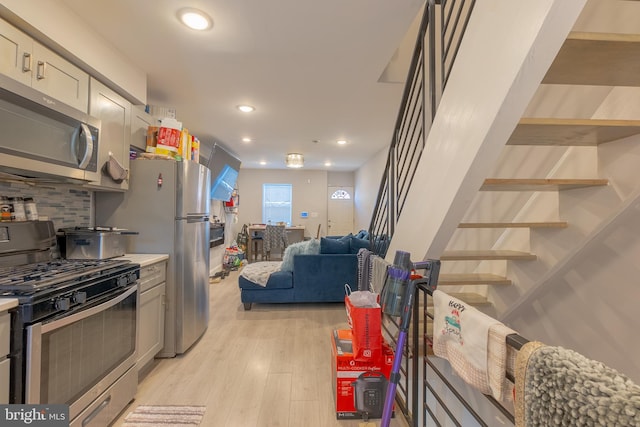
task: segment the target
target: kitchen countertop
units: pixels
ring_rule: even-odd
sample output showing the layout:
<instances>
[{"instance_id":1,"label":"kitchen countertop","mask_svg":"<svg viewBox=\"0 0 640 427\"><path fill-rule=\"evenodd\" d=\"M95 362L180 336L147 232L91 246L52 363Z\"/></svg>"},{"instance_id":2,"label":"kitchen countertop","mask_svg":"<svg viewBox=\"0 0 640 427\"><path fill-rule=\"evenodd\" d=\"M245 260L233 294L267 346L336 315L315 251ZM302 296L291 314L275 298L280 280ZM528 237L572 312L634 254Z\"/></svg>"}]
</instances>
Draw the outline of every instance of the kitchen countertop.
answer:
<instances>
[{"instance_id":1,"label":"kitchen countertop","mask_svg":"<svg viewBox=\"0 0 640 427\"><path fill-rule=\"evenodd\" d=\"M18 299L14 298L0 298L0 312L5 311L17 306L18 304Z\"/></svg>"},{"instance_id":2,"label":"kitchen countertop","mask_svg":"<svg viewBox=\"0 0 640 427\"><path fill-rule=\"evenodd\" d=\"M159 262L166 260L169 258L168 254L125 254L122 258L138 264L143 267Z\"/></svg>"}]
</instances>

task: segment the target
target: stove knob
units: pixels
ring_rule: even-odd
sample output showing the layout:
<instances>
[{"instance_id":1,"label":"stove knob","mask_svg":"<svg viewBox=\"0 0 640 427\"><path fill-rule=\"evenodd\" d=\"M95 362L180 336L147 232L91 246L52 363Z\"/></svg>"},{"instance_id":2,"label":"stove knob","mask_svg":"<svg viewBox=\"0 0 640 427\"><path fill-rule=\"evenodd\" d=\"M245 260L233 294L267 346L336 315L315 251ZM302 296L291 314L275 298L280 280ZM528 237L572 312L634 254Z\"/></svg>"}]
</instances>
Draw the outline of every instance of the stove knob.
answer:
<instances>
[{"instance_id":1,"label":"stove knob","mask_svg":"<svg viewBox=\"0 0 640 427\"><path fill-rule=\"evenodd\" d=\"M61 297L63 298L58 298L55 302L55 308L58 310L67 311L70 307L70 298L66 297Z\"/></svg>"},{"instance_id":2,"label":"stove knob","mask_svg":"<svg viewBox=\"0 0 640 427\"><path fill-rule=\"evenodd\" d=\"M86 292L82 292L78 291L80 292L75 292L72 297L73 302L76 303L81 304L85 302L86 302L87 297Z\"/></svg>"}]
</instances>

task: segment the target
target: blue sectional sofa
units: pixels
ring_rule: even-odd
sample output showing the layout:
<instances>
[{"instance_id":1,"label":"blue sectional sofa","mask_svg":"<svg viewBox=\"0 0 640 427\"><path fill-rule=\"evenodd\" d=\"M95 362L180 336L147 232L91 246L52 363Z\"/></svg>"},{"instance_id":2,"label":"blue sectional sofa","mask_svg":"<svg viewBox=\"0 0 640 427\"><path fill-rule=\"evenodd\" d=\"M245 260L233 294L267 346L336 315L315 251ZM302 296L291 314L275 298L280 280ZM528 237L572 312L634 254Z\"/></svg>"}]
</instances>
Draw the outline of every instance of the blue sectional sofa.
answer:
<instances>
[{"instance_id":1,"label":"blue sectional sofa","mask_svg":"<svg viewBox=\"0 0 640 427\"><path fill-rule=\"evenodd\" d=\"M298 254L292 255L292 267L287 267L283 270L271 273L265 287L254 283L241 275L239 277L239 285L241 292L241 301L244 305L244 310L250 310L252 303L299 303L322 302L343 302L345 295L345 284L349 285L353 290L357 290L358 267L357 256L358 250L363 247L368 247L368 242L350 235L335 239L322 238L320 244L320 254ZM288 247L283 258L283 265L290 265L291 259L287 260L289 248Z\"/></svg>"}]
</instances>

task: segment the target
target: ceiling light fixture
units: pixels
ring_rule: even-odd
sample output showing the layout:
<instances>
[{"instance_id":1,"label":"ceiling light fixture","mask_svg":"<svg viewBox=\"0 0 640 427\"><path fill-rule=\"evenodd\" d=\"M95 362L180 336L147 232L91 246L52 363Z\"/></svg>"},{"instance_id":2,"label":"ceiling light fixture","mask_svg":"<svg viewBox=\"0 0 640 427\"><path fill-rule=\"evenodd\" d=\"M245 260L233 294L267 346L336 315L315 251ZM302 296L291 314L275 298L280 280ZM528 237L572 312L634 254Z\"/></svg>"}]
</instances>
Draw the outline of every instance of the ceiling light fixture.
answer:
<instances>
[{"instance_id":1,"label":"ceiling light fixture","mask_svg":"<svg viewBox=\"0 0 640 427\"><path fill-rule=\"evenodd\" d=\"M337 140L337 144L342 145L344 145L348 142L345 140Z\"/></svg>"},{"instance_id":2,"label":"ceiling light fixture","mask_svg":"<svg viewBox=\"0 0 640 427\"><path fill-rule=\"evenodd\" d=\"M182 23L192 29L201 31L209 29L213 27L213 22L211 18L204 12L200 10L192 8L183 8L178 11L178 17Z\"/></svg>"},{"instance_id":3,"label":"ceiling light fixture","mask_svg":"<svg viewBox=\"0 0 640 427\"><path fill-rule=\"evenodd\" d=\"M265 161L260 161L259 164L264 166L265 165L268 163Z\"/></svg>"},{"instance_id":4,"label":"ceiling light fixture","mask_svg":"<svg viewBox=\"0 0 640 427\"><path fill-rule=\"evenodd\" d=\"M324 163L325 168L326 167L330 167L332 165L331 162L328 161Z\"/></svg>"},{"instance_id":5,"label":"ceiling light fixture","mask_svg":"<svg viewBox=\"0 0 640 427\"><path fill-rule=\"evenodd\" d=\"M286 167L291 168L302 168L304 165L304 159L302 154L296 153L288 153L286 157Z\"/></svg>"},{"instance_id":6,"label":"ceiling light fixture","mask_svg":"<svg viewBox=\"0 0 640 427\"><path fill-rule=\"evenodd\" d=\"M245 113L249 113L255 111L255 107L248 105L239 105L238 104L237 109Z\"/></svg>"},{"instance_id":7,"label":"ceiling light fixture","mask_svg":"<svg viewBox=\"0 0 640 427\"><path fill-rule=\"evenodd\" d=\"M248 137L244 137L243 139L242 137L242 141L246 143L248 143L252 141L252 139Z\"/></svg>"}]
</instances>

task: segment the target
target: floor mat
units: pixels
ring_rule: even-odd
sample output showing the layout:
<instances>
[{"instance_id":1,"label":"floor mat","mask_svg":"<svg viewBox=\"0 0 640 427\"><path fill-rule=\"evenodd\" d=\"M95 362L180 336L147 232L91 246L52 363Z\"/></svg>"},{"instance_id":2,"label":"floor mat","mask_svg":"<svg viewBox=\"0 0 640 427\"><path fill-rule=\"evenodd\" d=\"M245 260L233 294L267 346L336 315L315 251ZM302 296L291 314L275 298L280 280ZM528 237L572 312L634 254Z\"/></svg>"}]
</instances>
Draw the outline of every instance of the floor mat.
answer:
<instances>
[{"instance_id":1,"label":"floor mat","mask_svg":"<svg viewBox=\"0 0 640 427\"><path fill-rule=\"evenodd\" d=\"M149 427L153 426L172 427L189 427L198 426L202 420L206 409L205 406L155 405L141 405L125 417L123 427Z\"/></svg>"}]
</instances>

